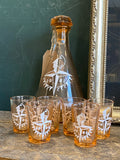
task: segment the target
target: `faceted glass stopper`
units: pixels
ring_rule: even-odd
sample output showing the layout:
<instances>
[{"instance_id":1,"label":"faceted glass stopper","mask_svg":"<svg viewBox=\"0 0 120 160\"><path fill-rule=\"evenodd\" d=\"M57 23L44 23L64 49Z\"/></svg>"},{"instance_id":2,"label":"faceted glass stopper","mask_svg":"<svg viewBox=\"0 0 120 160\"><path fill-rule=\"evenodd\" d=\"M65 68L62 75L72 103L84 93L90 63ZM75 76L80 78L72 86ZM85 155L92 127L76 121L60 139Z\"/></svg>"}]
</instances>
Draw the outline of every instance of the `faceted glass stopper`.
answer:
<instances>
[{"instance_id":1,"label":"faceted glass stopper","mask_svg":"<svg viewBox=\"0 0 120 160\"><path fill-rule=\"evenodd\" d=\"M58 16L56 16L51 19L51 26L62 27L66 27L71 28L72 24L73 26L71 18L67 16L61 15Z\"/></svg>"}]
</instances>

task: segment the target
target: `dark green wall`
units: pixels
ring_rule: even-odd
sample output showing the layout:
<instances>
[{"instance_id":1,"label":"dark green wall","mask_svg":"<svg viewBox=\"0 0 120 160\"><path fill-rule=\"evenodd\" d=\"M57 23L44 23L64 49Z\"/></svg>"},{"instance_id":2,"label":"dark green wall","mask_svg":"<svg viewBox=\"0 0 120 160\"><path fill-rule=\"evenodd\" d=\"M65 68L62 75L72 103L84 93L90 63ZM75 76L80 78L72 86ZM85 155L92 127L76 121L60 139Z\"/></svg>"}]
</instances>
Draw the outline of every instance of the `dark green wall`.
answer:
<instances>
[{"instance_id":1,"label":"dark green wall","mask_svg":"<svg viewBox=\"0 0 120 160\"><path fill-rule=\"evenodd\" d=\"M27 94L34 95L37 89L39 82L41 71L42 56L45 51L50 48L51 31L50 22L51 18L57 15L62 14L70 16L72 20L74 25L70 33L70 45L71 51L77 70L81 83L84 95L86 98L87 90L88 52L89 48L89 32L90 10L90 0L0 0L0 110L10 110L9 97L16 95L20 95Z\"/></svg>"}]
</instances>

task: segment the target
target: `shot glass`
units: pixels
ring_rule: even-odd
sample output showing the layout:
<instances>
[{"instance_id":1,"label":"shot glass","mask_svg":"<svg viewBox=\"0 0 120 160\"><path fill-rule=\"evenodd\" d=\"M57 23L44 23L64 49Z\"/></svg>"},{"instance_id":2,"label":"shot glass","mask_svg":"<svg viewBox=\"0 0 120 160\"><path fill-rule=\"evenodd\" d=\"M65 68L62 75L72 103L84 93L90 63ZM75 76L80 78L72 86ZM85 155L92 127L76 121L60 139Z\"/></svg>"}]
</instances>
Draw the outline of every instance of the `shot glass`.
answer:
<instances>
[{"instance_id":1,"label":"shot glass","mask_svg":"<svg viewBox=\"0 0 120 160\"><path fill-rule=\"evenodd\" d=\"M27 133L29 129L29 123L28 112L26 104L26 102L30 101L34 99L35 101L35 97L33 96L25 95L21 95L23 96L15 96L10 98L11 109L12 115L13 128L13 132L18 133Z\"/></svg>"},{"instance_id":2,"label":"shot glass","mask_svg":"<svg viewBox=\"0 0 120 160\"><path fill-rule=\"evenodd\" d=\"M97 134L97 130L99 111L99 105L95 103L92 103L90 102L85 105L81 102L77 103L74 103L72 106L72 115L74 130L74 144L80 147L91 147L96 146Z\"/></svg>"},{"instance_id":3,"label":"shot glass","mask_svg":"<svg viewBox=\"0 0 120 160\"><path fill-rule=\"evenodd\" d=\"M113 101L109 99L102 98L100 99L90 99L87 101L97 103L100 107L100 112L98 122L98 128L97 139L105 139L109 137L110 135L110 130L112 119L112 111L114 103Z\"/></svg>"},{"instance_id":4,"label":"shot glass","mask_svg":"<svg viewBox=\"0 0 120 160\"><path fill-rule=\"evenodd\" d=\"M110 135L110 131L112 119L112 111L114 103L112 100L108 99L102 99L100 103L99 101L100 109L100 113L98 123L98 131L97 138L100 139L105 139L109 137Z\"/></svg>"},{"instance_id":5,"label":"shot glass","mask_svg":"<svg viewBox=\"0 0 120 160\"><path fill-rule=\"evenodd\" d=\"M57 133L59 130L60 114L60 110L61 102L61 98L60 97L50 96L41 96L36 99L38 100L47 101L51 102L53 110L52 115L52 120L51 129L51 133Z\"/></svg>"},{"instance_id":6,"label":"shot glass","mask_svg":"<svg viewBox=\"0 0 120 160\"><path fill-rule=\"evenodd\" d=\"M76 103L82 102L85 106L85 101L86 103L85 99L78 97L72 97L70 98L64 98L63 100L62 111L63 125L63 131L66 136L73 136L74 135L73 133L73 129L72 114L72 106L75 102Z\"/></svg>"},{"instance_id":7,"label":"shot glass","mask_svg":"<svg viewBox=\"0 0 120 160\"><path fill-rule=\"evenodd\" d=\"M52 106L53 106L52 102L48 100L46 101L41 99L41 100L34 101L28 102L29 119L30 123L29 136L29 142L37 144L46 143L50 141L51 133L52 117L52 113L53 111Z\"/></svg>"}]
</instances>

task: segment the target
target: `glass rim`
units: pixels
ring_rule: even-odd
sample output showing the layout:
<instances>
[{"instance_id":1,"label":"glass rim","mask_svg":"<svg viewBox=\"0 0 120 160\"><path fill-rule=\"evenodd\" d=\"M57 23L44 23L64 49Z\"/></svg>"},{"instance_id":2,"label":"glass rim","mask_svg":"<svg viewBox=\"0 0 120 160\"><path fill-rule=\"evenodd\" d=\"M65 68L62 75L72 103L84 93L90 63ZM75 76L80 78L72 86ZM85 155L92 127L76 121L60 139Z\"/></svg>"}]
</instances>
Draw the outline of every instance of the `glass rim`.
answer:
<instances>
[{"instance_id":1,"label":"glass rim","mask_svg":"<svg viewBox=\"0 0 120 160\"><path fill-rule=\"evenodd\" d=\"M67 98L63 98L63 102L71 102L73 100L74 102L75 98L77 101L77 99L82 101L79 102L85 102L87 100L85 98L79 97L69 97ZM71 101L67 101L70 99L71 99Z\"/></svg>"},{"instance_id":2,"label":"glass rim","mask_svg":"<svg viewBox=\"0 0 120 160\"><path fill-rule=\"evenodd\" d=\"M106 103L106 104L112 104L113 105L114 104L114 101L110 99L107 99L107 98L98 98L98 99L93 98L93 99L89 99L87 100L88 103L96 103L100 105L102 104L105 104ZM101 100L100 102L99 100ZM91 102L90 101L91 100ZM93 101L93 102L92 102ZM101 102L102 101L102 102Z\"/></svg>"},{"instance_id":3,"label":"glass rim","mask_svg":"<svg viewBox=\"0 0 120 160\"><path fill-rule=\"evenodd\" d=\"M27 101L27 104L28 108L31 107L38 107L38 104L40 108L41 106L43 108L48 106L46 105L53 104L52 101L47 101L39 100L35 99L37 100L31 100ZM44 102L45 102L45 104L41 103Z\"/></svg>"},{"instance_id":4,"label":"glass rim","mask_svg":"<svg viewBox=\"0 0 120 160\"><path fill-rule=\"evenodd\" d=\"M42 101L40 100L47 100L45 101L50 100L55 100L53 101L57 100L62 101L62 98L58 96L40 96L35 99Z\"/></svg>"},{"instance_id":5,"label":"glass rim","mask_svg":"<svg viewBox=\"0 0 120 160\"><path fill-rule=\"evenodd\" d=\"M42 98L60 98L62 97L56 96L38 96L37 99Z\"/></svg>"},{"instance_id":6,"label":"glass rim","mask_svg":"<svg viewBox=\"0 0 120 160\"><path fill-rule=\"evenodd\" d=\"M88 108L87 105L83 106L84 107L78 106L74 106L74 103L72 107L74 108L72 109L76 108L77 109L89 111L87 110L93 110L91 111L95 110L99 110L100 109L100 105L96 103L91 103L93 104L92 108ZM95 105L95 106L94 107L94 105Z\"/></svg>"},{"instance_id":7,"label":"glass rim","mask_svg":"<svg viewBox=\"0 0 120 160\"><path fill-rule=\"evenodd\" d=\"M30 97L34 99L37 97L30 95L16 95L18 96L14 96L10 97L10 100L20 100L21 98L26 99L23 97L29 97L30 99ZM29 99L28 98L28 100L29 100Z\"/></svg>"}]
</instances>

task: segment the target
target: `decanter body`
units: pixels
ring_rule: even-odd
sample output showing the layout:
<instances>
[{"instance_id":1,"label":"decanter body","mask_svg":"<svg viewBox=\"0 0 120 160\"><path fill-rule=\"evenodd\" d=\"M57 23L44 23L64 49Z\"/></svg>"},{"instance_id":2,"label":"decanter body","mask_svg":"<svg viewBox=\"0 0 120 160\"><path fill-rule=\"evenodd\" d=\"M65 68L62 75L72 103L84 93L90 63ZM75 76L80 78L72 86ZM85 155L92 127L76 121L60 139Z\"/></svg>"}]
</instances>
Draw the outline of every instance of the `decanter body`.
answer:
<instances>
[{"instance_id":1,"label":"decanter body","mask_svg":"<svg viewBox=\"0 0 120 160\"><path fill-rule=\"evenodd\" d=\"M72 25L72 23L71 19L67 16L57 16L51 19L51 25L53 30L51 48L50 50L47 54L47 59L44 60L44 66L41 77L38 90L37 92L37 96L46 95L50 95L64 97L78 97L76 96L82 97L82 93L77 74L73 63L72 58L69 47L69 40L68 35Z\"/></svg>"}]
</instances>

